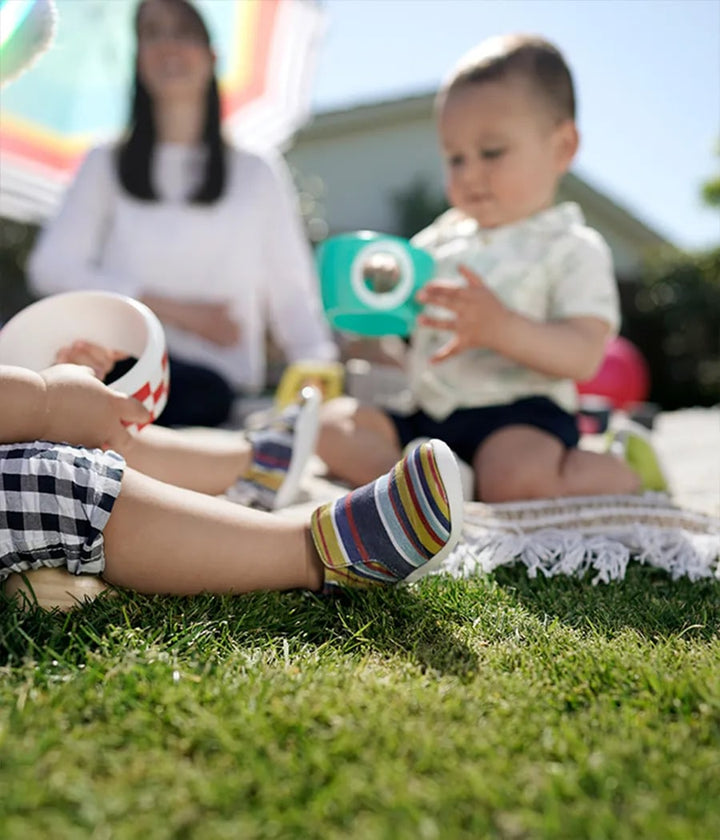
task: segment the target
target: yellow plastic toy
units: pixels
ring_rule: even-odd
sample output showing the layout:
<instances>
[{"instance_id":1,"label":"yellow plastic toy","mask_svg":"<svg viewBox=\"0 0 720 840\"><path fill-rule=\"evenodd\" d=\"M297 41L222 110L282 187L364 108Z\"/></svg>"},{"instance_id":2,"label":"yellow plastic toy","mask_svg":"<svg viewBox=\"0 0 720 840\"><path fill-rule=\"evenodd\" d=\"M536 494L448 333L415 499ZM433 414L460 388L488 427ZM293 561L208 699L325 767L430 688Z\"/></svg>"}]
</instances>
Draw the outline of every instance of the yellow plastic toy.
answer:
<instances>
[{"instance_id":1,"label":"yellow plastic toy","mask_svg":"<svg viewBox=\"0 0 720 840\"><path fill-rule=\"evenodd\" d=\"M281 409L294 402L304 387L313 386L320 390L324 401L343 395L344 367L341 363L308 361L306 362L297 362L288 366L283 374L275 395L275 404L277 408Z\"/></svg>"}]
</instances>

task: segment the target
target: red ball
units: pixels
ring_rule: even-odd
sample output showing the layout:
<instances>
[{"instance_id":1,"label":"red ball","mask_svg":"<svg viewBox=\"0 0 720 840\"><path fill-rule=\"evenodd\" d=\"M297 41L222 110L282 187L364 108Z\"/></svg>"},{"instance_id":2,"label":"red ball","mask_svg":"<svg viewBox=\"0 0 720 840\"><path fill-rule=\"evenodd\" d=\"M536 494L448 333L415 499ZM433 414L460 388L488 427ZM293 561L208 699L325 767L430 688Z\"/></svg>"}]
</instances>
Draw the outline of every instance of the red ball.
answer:
<instances>
[{"instance_id":1,"label":"red ball","mask_svg":"<svg viewBox=\"0 0 720 840\"><path fill-rule=\"evenodd\" d=\"M648 366L640 351L628 339L617 337L608 342L602 364L593 378L581 383L576 383L579 394L604 396L610 401L615 409L624 409L632 404L646 401L649 391L650 380Z\"/></svg>"}]
</instances>

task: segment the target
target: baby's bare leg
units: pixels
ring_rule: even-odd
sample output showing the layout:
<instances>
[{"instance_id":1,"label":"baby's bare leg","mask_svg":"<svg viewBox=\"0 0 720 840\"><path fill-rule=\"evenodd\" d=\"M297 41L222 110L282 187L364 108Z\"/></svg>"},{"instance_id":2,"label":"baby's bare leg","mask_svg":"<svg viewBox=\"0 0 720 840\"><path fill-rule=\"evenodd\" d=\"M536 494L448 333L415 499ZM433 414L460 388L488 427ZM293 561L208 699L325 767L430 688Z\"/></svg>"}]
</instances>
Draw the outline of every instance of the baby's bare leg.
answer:
<instances>
[{"instance_id":1,"label":"baby's bare leg","mask_svg":"<svg viewBox=\"0 0 720 840\"><path fill-rule=\"evenodd\" d=\"M474 460L479 499L486 502L503 502L527 499L600 494L621 494L637 492L640 488L640 478L622 461L609 454L601 454L575 449L566 449L557 438L534 427L517 425L505 428L491 435L479 449Z\"/></svg>"},{"instance_id":2,"label":"baby's bare leg","mask_svg":"<svg viewBox=\"0 0 720 840\"><path fill-rule=\"evenodd\" d=\"M129 466L138 471L164 482L195 491L212 495L222 494L240 477L246 474L251 462L252 450L249 442L241 433L219 429L189 431L169 429L156 426L148 426L133 437L131 442L122 452Z\"/></svg>"},{"instance_id":3,"label":"baby's bare leg","mask_svg":"<svg viewBox=\"0 0 720 840\"><path fill-rule=\"evenodd\" d=\"M353 397L340 397L325 404L321 411L317 453L327 466L331 475L349 483L353 486L360 486L378 477L391 468L401 456L401 447L393 424L383 412L373 407L360 405Z\"/></svg>"},{"instance_id":4,"label":"baby's bare leg","mask_svg":"<svg viewBox=\"0 0 720 840\"><path fill-rule=\"evenodd\" d=\"M311 538L309 523L297 523L245 508L226 501L167 484L127 468L123 478L122 489L104 532L106 561L103 577L110 583L145 593L161 593L188 595L202 592L223 593L240 593L258 590L282 590L295 588L320 589L325 573Z\"/></svg>"}]
</instances>

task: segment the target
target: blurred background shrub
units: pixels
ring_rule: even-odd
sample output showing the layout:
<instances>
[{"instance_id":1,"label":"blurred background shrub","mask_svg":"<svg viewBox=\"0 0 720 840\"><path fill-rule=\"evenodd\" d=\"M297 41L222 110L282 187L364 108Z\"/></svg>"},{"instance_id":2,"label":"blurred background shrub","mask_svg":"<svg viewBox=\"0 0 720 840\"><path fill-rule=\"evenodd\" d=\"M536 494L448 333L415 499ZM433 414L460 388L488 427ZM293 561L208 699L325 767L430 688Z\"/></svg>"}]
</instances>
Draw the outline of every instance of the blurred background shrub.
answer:
<instances>
[{"instance_id":1,"label":"blurred background shrub","mask_svg":"<svg viewBox=\"0 0 720 840\"><path fill-rule=\"evenodd\" d=\"M697 254L680 253L656 255L648 264L641 278L620 284L623 315L622 334L638 347L648 362L651 376L651 391L649 399L667 410L690 406L709 406L720 402L720 247L709 252Z\"/></svg>"},{"instance_id":2,"label":"blurred background shrub","mask_svg":"<svg viewBox=\"0 0 720 840\"><path fill-rule=\"evenodd\" d=\"M32 299L25 282L24 265L39 229L36 225L21 223L0 217L0 324L6 321L14 314L29 303Z\"/></svg>"}]
</instances>

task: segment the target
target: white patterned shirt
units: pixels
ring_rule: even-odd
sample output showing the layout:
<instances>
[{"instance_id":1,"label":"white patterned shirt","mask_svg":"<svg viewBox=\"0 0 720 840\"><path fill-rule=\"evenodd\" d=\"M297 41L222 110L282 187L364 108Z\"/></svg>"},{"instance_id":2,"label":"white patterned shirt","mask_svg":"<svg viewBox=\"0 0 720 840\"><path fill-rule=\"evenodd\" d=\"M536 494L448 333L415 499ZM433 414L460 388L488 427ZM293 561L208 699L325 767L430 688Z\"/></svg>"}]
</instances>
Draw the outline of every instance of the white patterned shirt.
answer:
<instances>
[{"instance_id":1,"label":"white patterned shirt","mask_svg":"<svg viewBox=\"0 0 720 840\"><path fill-rule=\"evenodd\" d=\"M586 226L582 212L576 204L568 202L553 207L525 220L486 231L456 210L450 210L414 237L413 244L430 252L436 260L438 278L456 279L460 285L465 283L456 270L460 263L477 273L507 307L531 319L545 322L587 316L603 319L616 332L620 322L619 300L609 247L598 232ZM570 413L576 411L577 399L574 383L569 379L554 377L531 369L489 349L473 348L443 362L431 365L428 360L451 336L447 331L418 327L413 335L409 357L410 386L414 399L412 410L420 409L437 420L442 420L457 409L509 403L529 396L547 396Z\"/></svg>"},{"instance_id":2,"label":"white patterned shirt","mask_svg":"<svg viewBox=\"0 0 720 840\"><path fill-rule=\"evenodd\" d=\"M83 289L103 289L136 297L146 294L207 303L229 302L233 318L240 324L240 343L226 348L174 326L165 325L169 351L182 360L211 368L243 391L262 389L266 373L265 333L268 326L290 362L308 359L328 361L338 357L322 308L313 258L302 229L295 192L284 162L277 156L264 157L235 147L229 150L226 192L212 205L191 205L184 200L197 186L203 170L204 149L160 142L154 151L152 179L161 201L143 202L125 193L115 173L114 146L99 147L90 152L69 189L59 213L44 230L30 258L27 268L32 288L40 295Z\"/></svg>"}]
</instances>

